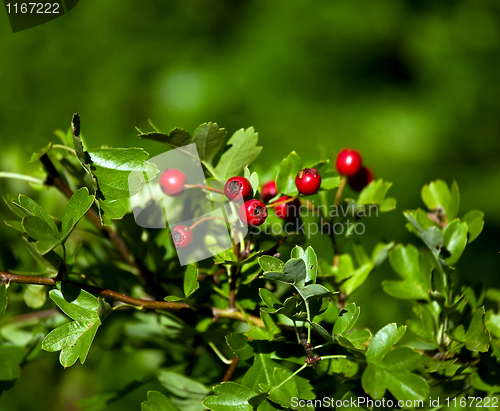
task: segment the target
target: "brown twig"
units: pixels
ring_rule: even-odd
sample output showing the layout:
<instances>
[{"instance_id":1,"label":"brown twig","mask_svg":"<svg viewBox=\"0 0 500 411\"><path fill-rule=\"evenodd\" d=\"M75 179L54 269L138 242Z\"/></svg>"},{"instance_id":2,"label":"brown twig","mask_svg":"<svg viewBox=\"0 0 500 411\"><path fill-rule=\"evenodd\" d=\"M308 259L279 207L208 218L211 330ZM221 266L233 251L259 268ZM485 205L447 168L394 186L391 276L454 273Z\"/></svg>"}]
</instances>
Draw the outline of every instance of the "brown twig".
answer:
<instances>
[{"instance_id":1,"label":"brown twig","mask_svg":"<svg viewBox=\"0 0 500 411\"><path fill-rule=\"evenodd\" d=\"M232 361L227 370L221 382L225 382L230 381L231 378L239 362L239 360L237 356L233 357Z\"/></svg>"},{"instance_id":2,"label":"brown twig","mask_svg":"<svg viewBox=\"0 0 500 411\"><path fill-rule=\"evenodd\" d=\"M85 284L68 282L90 293L101 297L105 297L144 309L165 311L181 313L195 312L201 315L212 318L224 318L231 319L243 322L247 322L247 318L240 311L232 309L220 309L215 307L205 306L199 306L195 307L185 303L150 300L139 299L111 290ZM49 286L56 286L56 282L54 278L49 278L11 274L6 272L0 271L0 285L12 283L29 284L35 284ZM249 321L255 326L261 328L265 328L261 319L254 316L248 315Z\"/></svg>"}]
</instances>

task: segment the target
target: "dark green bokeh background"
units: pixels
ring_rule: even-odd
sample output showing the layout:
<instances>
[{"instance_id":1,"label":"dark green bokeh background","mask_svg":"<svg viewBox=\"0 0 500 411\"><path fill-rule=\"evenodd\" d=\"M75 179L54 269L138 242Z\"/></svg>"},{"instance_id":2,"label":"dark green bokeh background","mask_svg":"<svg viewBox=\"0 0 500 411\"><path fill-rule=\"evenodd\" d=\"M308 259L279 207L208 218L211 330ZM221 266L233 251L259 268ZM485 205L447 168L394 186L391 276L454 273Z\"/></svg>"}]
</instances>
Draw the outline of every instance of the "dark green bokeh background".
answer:
<instances>
[{"instance_id":1,"label":"dark green bokeh background","mask_svg":"<svg viewBox=\"0 0 500 411\"><path fill-rule=\"evenodd\" d=\"M369 221L363 241L371 248L377 239L418 242L405 231L402 210L421 206L420 187L433 179L457 180L461 190L461 215L474 207L487 213L485 231L466 251L458 267L462 280L470 285L481 280L490 285L499 283L500 185L500 3L496 0L372 0L251 2L222 0L162 0L110 2L85 0L65 16L39 27L12 35L5 12L0 11L0 170L27 173L38 171L38 164L26 164L31 154L53 138L52 130L68 128L73 111L81 113L82 131L89 146L143 146L153 156L163 151L161 145L137 139L136 126L148 130L148 119L165 132L177 126L192 131L200 123L213 120L233 133L237 128L255 126L264 150L254 167L265 174L293 149L305 160L330 159L344 146L359 148L376 175L394 183L390 194L398 199L397 210ZM120 361L93 347L87 364L62 371L55 354L44 353L38 363L28 365L15 387L0 398L0 410L71 410L75 400L124 383L113 379L113 369ZM387 262L353 298L362 307L361 322L375 331L389 321L405 322L399 306L406 305L383 294L380 281L393 275ZM54 203L55 193L36 191L24 182L0 180L1 194L36 196L49 210L62 206ZM6 245L21 244L13 231L1 226L2 269L9 269L15 260L6 250ZM140 391L108 409L135 410L145 397ZM312 241L320 255L330 246L324 237ZM96 367L102 355L111 370ZM1 219L11 218L2 202Z\"/></svg>"}]
</instances>

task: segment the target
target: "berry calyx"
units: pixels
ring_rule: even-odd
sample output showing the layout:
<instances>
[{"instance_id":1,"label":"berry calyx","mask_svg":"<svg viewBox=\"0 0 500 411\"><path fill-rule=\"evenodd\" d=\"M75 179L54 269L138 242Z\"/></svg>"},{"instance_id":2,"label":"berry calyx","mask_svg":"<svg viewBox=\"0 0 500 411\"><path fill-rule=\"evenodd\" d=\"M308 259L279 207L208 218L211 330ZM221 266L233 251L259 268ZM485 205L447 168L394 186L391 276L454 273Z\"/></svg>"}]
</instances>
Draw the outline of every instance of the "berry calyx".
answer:
<instances>
[{"instance_id":1,"label":"berry calyx","mask_svg":"<svg viewBox=\"0 0 500 411\"><path fill-rule=\"evenodd\" d=\"M357 173L352 176L348 177L348 182L350 187L354 190L359 192L370 183L374 179L373 172L368 168L363 166Z\"/></svg>"},{"instance_id":2,"label":"berry calyx","mask_svg":"<svg viewBox=\"0 0 500 411\"><path fill-rule=\"evenodd\" d=\"M254 199L247 201L240 206L238 211L241 222L246 222L250 226L258 226L264 223L268 215L266 207L262 201Z\"/></svg>"},{"instance_id":3,"label":"berry calyx","mask_svg":"<svg viewBox=\"0 0 500 411\"><path fill-rule=\"evenodd\" d=\"M171 233L171 236L175 246L178 249L182 249L187 247L191 244L193 237L192 231L190 227L182 225L178 225L174 227Z\"/></svg>"},{"instance_id":4,"label":"berry calyx","mask_svg":"<svg viewBox=\"0 0 500 411\"><path fill-rule=\"evenodd\" d=\"M347 177L352 176L358 172L362 165L362 161L360 153L356 150L350 149L342 149L338 155L336 161L336 169L338 173Z\"/></svg>"},{"instance_id":5,"label":"berry calyx","mask_svg":"<svg viewBox=\"0 0 500 411\"><path fill-rule=\"evenodd\" d=\"M277 189L275 181L269 181L262 186L260 193L262 201L267 202L268 202L277 195Z\"/></svg>"},{"instance_id":6,"label":"berry calyx","mask_svg":"<svg viewBox=\"0 0 500 411\"><path fill-rule=\"evenodd\" d=\"M236 177L229 178L225 184L224 191L227 198L232 201L240 195L241 195L244 200L251 197L253 191L250 183L245 177L236 176Z\"/></svg>"},{"instance_id":7,"label":"berry calyx","mask_svg":"<svg viewBox=\"0 0 500 411\"><path fill-rule=\"evenodd\" d=\"M295 183L299 193L306 195L311 195L317 192L321 185L321 177L319 173L313 168L305 168L298 173L295 179Z\"/></svg>"},{"instance_id":8,"label":"berry calyx","mask_svg":"<svg viewBox=\"0 0 500 411\"><path fill-rule=\"evenodd\" d=\"M181 170L177 169L169 169L162 173L160 180L160 184L162 191L166 194L170 196L177 196L181 194L184 189L184 185L186 181L186 176Z\"/></svg>"},{"instance_id":9,"label":"berry calyx","mask_svg":"<svg viewBox=\"0 0 500 411\"><path fill-rule=\"evenodd\" d=\"M296 199L292 201L286 203L278 204L284 201L288 200L292 197L287 196L283 196L273 203L278 205L274 206L276 216L285 220L292 220L296 219L299 215L299 209L301 205L300 200Z\"/></svg>"}]
</instances>

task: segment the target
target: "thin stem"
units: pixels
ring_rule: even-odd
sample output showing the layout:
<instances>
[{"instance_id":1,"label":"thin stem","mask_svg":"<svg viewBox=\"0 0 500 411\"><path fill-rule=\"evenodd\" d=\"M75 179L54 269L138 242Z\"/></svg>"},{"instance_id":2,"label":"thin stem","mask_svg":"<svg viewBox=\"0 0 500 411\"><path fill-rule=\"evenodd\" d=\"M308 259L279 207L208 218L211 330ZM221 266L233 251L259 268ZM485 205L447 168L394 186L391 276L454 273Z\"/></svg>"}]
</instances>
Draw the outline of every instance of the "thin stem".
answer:
<instances>
[{"instance_id":1,"label":"thin stem","mask_svg":"<svg viewBox=\"0 0 500 411\"><path fill-rule=\"evenodd\" d=\"M275 387L268 392L268 396L272 394L272 393L280 388L305 368L309 365L307 364L305 364L302 366L292 374Z\"/></svg>"},{"instance_id":2,"label":"thin stem","mask_svg":"<svg viewBox=\"0 0 500 411\"><path fill-rule=\"evenodd\" d=\"M267 208L272 208L282 204L286 204L287 203L292 202L297 199L299 195L298 194L294 196L289 198L289 199L274 203L266 205Z\"/></svg>"},{"instance_id":3,"label":"thin stem","mask_svg":"<svg viewBox=\"0 0 500 411\"><path fill-rule=\"evenodd\" d=\"M0 172L0 178L6 178L22 180L34 183L41 185L44 185L44 181L31 176L16 173L6 172Z\"/></svg>"},{"instance_id":4,"label":"thin stem","mask_svg":"<svg viewBox=\"0 0 500 411\"><path fill-rule=\"evenodd\" d=\"M342 193L346 183L347 179L346 175L345 177L344 175L341 180L341 182L337 190L337 191L334 203L335 206L339 206Z\"/></svg>"},{"instance_id":5,"label":"thin stem","mask_svg":"<svg viewBox=\"0 0 500 411\"><path fill-rule=\"evenodd\" d=\"M300 336L296 325L296 321L294 320L293 320L293 324L294 328L298 343L301 344L302 344Z\"/></svg>"},{"instance_id":6,"label":"thin stem","mask_svg":"<svg viewBox=\"0 0 500 411\"><path fill-rule=\"evenodd\" d=\"M227 222L224 218L220 217L213 216L211 217L206 217L199 220L192 225L190 227L191 230L195 227L201 223L205 221L210 220L216 219L221 220L227 223Z\"/></svg>"},{"instance_id":7,"label":"thin stem","mask_svg":"<svg viewBox=\"0 0 500 411\"><path fill-rule=\"evenodd\" d=\"M226 365L232 364L232 360L228 360L220 351L213 342L209 341L208 344L223 363L228 364Z\"/></svg>"},{"instance_id":8,"label":"thin stem","mask_svg":"<svg viewBox=\"0 0 500 411\"><path fill-rule=\"evenodd\" d=\"M322 356L321 358L322 360L329 359L339 359L343 358L344 359L348 357L345 355L330 355L328 356Z\"/></svg>"},{"instance_id":9,"label":"thin stem","mask_svg":"<svg viewBox=\"0 0 500 411\"><path fill-rule=\"evenodd\" d=\"M305 299L304 301L307 315L308 323L307 325L308 335L307 343L310 344L311 340L311 320L312 322L309 305L307 301Z\"/></svg>"},{"instance_id":10,"label":"thin stem","mask_svg":"<svg viewBox=\"0 0 500 411\"><path fill-rule=\"evenodd\" d=\"M185 184L184 187L187 188L197 188L204 189L215 192L223 194L225 194L224 190L219 189L208 186L201 184L189 185L191 184Z\"/></svg>"},{"instance_id":11,"label":"thin stem","mask_svg":"<svg viewBox=\"0 0 500 411\"><path fill-rule=\"evenodd\" d=\"M237 366L239 361L238 357L234 356L232 360L230 365L227 370L221 382L225 382L230 381L231 378Z\"/></svg>"},{"instance_id":12,"label":"thin stem","mask_svg":"<svg viewBox=\"0 0 500 411\"><path fill-rule=\"evenodd\" d=\"M330 342L327 343L323 344L313 347L312 349L315 350L328 346L334 344ZM322 358L324 358L323 356Z\"/></svg>"},{"instance_id":13,"label":"thin stem","mask_svg":"<svg viewBox=\"0 0 500 411\"><path fill-rule=\"evenodd\" d=\"M70 147L63 145L58 144L54 144L53 143L52 148L61 149L65 150L75 155L77 155L76 154L75 150Z\"/></svg>"}]
</instances>

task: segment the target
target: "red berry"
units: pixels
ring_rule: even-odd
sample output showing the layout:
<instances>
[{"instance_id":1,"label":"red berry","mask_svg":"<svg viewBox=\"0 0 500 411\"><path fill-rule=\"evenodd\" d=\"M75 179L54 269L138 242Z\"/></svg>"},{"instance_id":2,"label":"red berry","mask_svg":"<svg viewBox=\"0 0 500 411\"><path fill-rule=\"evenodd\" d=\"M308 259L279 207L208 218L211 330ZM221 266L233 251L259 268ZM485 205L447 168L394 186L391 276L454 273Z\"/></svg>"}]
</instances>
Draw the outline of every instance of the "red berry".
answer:
<instances>
[{"instance_id":1,"label":"red berry","mask_svg":"<svg viewBox=\"0 0 500 411\"><path fill-rule=\"evenodd\" d=\"M225 185L224 190L225 194L229 200L233 200L240 195L245 199L251 198L253 191L252 187L250 183L246 178L237 176L228 179Z\"/></svg>"},{"instance_id":2,"label":"red berry","mask_svg":"<svg viewBox=\"0 0 500 411\"><path fill-rule=\"evenodd\" d=\"M178 225L174 227L171 233L171 236L175 246L178 249L182 249L187 247L191 244L193 237L192 231L190 227L182 225Z\"/></svg>"},{"instance_id":3,"label":"red berry","mask_svg":"<svg viewBox=\"0 0 500 411\"><path fill-rule=\"evenodd\" d=\"M263 224L267 217L267 209L265 205L261 201L256 199L252 199L242 204L239 208L239 214L240 220L246 223L251 226L257 226Z\"/></svg>"},{"instance_id":4,"label":"red berry","mask_svg":"<svg viewBox=\"0 0 500 411\"><path fill-rule=\"evenodd\" d=\"M274 207L276 216L285 220L292 220L296 219L299 215L299 209L301 205L300 201L296 198L294 201L286 203L279 204ZM292 197L287 196L283 196L273 203L280 203L287 200Z\"/></svg>"},{"instance_id":5,"label":"red berry","mask_svg":"<svg viewBox=\"0 0 500 411\"><path fill-rule=\"evenodd\" d=\"M177 169L169 169L162 173L160 180L160 185L164 193L170 196L176 196L181 194L184 189L184 185L186 181L186 176L181 170Z\"/></svg>"},{"instance_id":6,"label":"red berry","mask_svg":"<svg viewBox=\"0 0 500 411\"><path fill-rule=\"evenodd\" d=\"M275 181L269 181L263 185L261 189L261 193L260 193L262 201L267 202L273 198L277 195L277 189Z\"/></svg>"},{"instance_id":7,"label":"red berry","mask_svg":"<svg viewBox=\"0 0 500 411\"><path fill-rule=\"evenodd\" d=\"M362 160L360 155L357 150L349 149L342 149L338 155L336 161L336 168L339 174L347 176L351 176L357 173L362 165Z\"/></svg>"},{"instance_id":8,"label":"red berry","mask_svg":"<svg viewBox=\"0 0 500 411\"><path fill-rule=\"evenodd\" d=\"M352 189L359 192L371 182L374 178L372 171L368 168L363 166L355 175L348 177L348 183Z\"/></svg>"},{"instance_id":9,"label":"red berry","mask_svg":"<svg viewBox=\"0 0 500 411\"><path fill-rule=\"evenodd\" d=\"M306 195L311 195L317 192L320 187L321 183L321 177L319 173L315 169L311 168L305 168L298 173L295 179L295 183L299 193Z\"/></svg>"}]
</instances>

